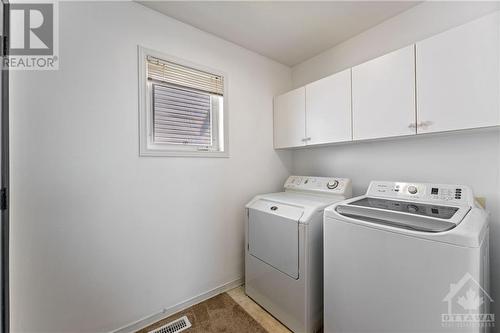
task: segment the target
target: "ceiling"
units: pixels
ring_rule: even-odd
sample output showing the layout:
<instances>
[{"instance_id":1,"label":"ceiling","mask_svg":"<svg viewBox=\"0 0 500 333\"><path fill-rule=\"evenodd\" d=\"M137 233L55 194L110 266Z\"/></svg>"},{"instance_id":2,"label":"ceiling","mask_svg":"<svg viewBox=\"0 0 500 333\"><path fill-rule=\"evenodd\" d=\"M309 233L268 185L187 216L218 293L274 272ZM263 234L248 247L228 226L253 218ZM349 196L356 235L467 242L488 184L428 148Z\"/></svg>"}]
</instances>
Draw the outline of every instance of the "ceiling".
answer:
<instances>
[{"instance_id":1,"label":"ceiling","mask_svg":"<svg viewBox=\"0 0 500 333\"><path fill-rule=\"evenodd\" d=\"M232 42L289 66L293 66L302 62L416 5L419 2L397 1L361 1L315 2L306 1L300 2L268 2L252 1L244 2L222 1L140 1L141 4L188 24Z\"/></svg>"}]
</instances>

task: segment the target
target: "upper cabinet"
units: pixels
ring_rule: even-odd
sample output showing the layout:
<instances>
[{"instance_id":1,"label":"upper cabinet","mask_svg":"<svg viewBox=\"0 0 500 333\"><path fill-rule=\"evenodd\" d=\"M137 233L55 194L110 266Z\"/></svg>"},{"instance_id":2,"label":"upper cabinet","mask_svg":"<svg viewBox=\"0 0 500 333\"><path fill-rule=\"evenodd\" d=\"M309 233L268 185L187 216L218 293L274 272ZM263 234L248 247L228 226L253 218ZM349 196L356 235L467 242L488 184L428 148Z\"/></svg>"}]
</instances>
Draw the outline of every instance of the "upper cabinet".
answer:
<instances>
[{"instance_id":1,"label":"upper cabinet","mask_svg":"<svg viewBox=\"0 0 500 333\"><path fill-rule=\"evenodd\" d=\"M275 98L274 122L275 130L275 148L285 148L359 140L364 140L495 126L500 126L500 12L495 12L422 41L312 83Z\"/></svg>"},{"instance_id":2,"label":"upper cabinet","mask_svg":"<svg viewBox=\"0 0 500 333\"><path fill-rule=\"evenodd\" d=\"M274 100L274 148L284 148L304 146L306 141L305 128L305 88L301 87L279 96L276 96Z\"/></svg>"},{"instance_id":3,"label":"upper cabinet","mask_svg":"<svg viewBox=\"0 0 500 333\"><path fill-rule=\"evenodd\" d=\"M415 134L415 69L414 46L412 45L367 62L352 68L352 103L353 125L353 140L359 140L399 136Z\"/></svg>"},{"instance_id":4,"label":"upper cabinet","mask_svg":"<svg viewBox=\"0 0 500 333\"><path fill-rule=\"evenodd\" d=\"M425 133L499 125L500 70L499 65L500 53L499 13L494 13L466 24L445 32L416 44L417 102L417 119L418 133Z\"/></svg>"},{"instance_id":5,"label":"upper cabinet","mask_svg":"<svg viewBox=\"0 0 500 333\"><path fill-rule=\"evenodd\" d=\"M351 70L349 69L314 82L306 86L306 132L307 144L321 144L339 142L352 140L351 121Z\"/></svg>"}]
</instances>

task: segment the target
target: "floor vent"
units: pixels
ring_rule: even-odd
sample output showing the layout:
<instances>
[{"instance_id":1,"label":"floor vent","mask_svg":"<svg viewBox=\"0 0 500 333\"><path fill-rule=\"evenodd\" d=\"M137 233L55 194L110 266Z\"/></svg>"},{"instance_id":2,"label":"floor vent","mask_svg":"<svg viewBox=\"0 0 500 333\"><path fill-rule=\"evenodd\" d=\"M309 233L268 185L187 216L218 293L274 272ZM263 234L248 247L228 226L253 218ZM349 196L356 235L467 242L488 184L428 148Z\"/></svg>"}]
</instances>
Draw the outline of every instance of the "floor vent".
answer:
<instances>
[{"instance_id":1,"label":"floor vent","mask_svg":"<svg viewBox=\"0 0 500 333\"><path fill-rule=\"evenodd\" d=\"M177 333L185 330L191 327L192 326L190 322L187 317L188 316L184 316L182 317L158 328L148 332L149 333Z\"/></svg>"}]
</instances>

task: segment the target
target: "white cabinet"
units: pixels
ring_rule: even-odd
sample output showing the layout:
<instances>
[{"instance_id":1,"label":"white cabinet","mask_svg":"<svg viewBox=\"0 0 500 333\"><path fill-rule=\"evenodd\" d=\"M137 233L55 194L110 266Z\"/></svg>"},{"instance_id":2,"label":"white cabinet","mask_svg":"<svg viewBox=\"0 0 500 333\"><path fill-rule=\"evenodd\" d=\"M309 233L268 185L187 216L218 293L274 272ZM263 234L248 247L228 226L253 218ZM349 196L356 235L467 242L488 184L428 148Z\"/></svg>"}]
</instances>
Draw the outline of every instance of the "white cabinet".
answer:
<instances>
[{"instance_id":1,"label":"white cabinet","mask_svg":"<svg viewBox=\"0 0 500 333\"><path fill-rule=\"evenodd\" d=\"M307 144L320 144L340 142L352 140L351 121L351 70L348 69L312 83L306 86L306 130Z\"/></svg>"},{"instance_id":2,"label":"white cabinet","mask_svg":"<svg viewBox=\"0 0 500 333\"><path fill-rule=\"evenodd\" d=\"M499 125L499 99L500 89L499 80L500 76L499 61L500 57L499 50L500 45L499 36L499 13L494 13L466 24L445 32L416 44L417 98L417 115L418 133L424 133L490 126Z\"/></svg>"},{"instance_id":3,"label":"white cabinet","mask_svg":"<svg viewBox=\"0 0 500 333\"><path fill-rule=\"evenodd\" d=\"M495 126L500 125L500 12L495 12L422 41L312 83L275 98L274 113L274 148L286 148L360 140L394 137L436 132Z\"/></svg>"},{"instance_id":4,"label":"white cabinet","mask_svg":"<svg viewBox=\"0 0 500 333\"><path fill-rule=\"evenodd\" d=\"M414 46L412 45L367 62L352 68L352 102L353 124L353 140L359 140L409 135L415 134L415 75Z\"/></svg>"},{"instance_id":5,"label":"white cabinet","mask_svg":"<svg viewBox=\"0 0 500 333\"><path fill-rule=\"evenodd\" d=\"M275 97L274 102L274 148L285 148L303 146L305 145L305 87L301 87L284 94Z\"/></svg>"}]
</instances>

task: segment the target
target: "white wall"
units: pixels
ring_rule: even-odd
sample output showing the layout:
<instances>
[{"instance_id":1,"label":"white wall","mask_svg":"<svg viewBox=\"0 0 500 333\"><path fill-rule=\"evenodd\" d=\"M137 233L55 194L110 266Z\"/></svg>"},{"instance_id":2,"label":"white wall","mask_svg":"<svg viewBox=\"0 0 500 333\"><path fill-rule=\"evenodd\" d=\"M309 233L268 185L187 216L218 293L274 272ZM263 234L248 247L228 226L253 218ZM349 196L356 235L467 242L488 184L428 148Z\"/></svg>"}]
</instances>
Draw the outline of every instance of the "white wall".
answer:
<instances>
[{"instance_id":1,"label":"white wall","mask_svg":"<svg viewBox=\"0 0 500 333\"><path fill-rule=\"evenodd\" d=\"M477 2L432 1L422 3L326 51L294 67L292 72L294 86L297 87L385 54L459 25L491 12L499 8L499 2Z\"/></svg>"},{"instance_id":2,"label":"white wall","mask_svg":"<svg viewBox=\"0 0 500 333\"><path fill-rule=\"evenodd\" d=\"M500 167L500 132L496 129L416 137L412 138L349 144L320 148L309 148L293 151L293 173L309 175L330 175L353 178L354 194L359 195L365 192L370 180L395 180L467 184L473 187L476 196L487 197L487 209L491 211L491 259L493 299L500 300L500 199L499 171ZM415 7L339 45L293 68L293 78L294 86L299 86L381 55L486 14L496 9L499 4L493 3L439 2L426 2ZM496 316L500 319L500 306L496 306Z\"/></svg>"},{"instance_id":3,"label":"white wall","mask_svg":"<svg viewBox=\"0 0 500 333\"><path fill-rule=\"evenodd\" d=\"M12 74L11 88L12 138L11 294L12 332L99 332L112 330L243 276L243 239L244 205L255 193L279 190L287 174L291 161L289 152L274 152L272 141L272 96L290 88L291 73L289 68L131 2L99 3L62 3L60 7L60 70L48 72L17 72ZM137 44L229 73L230 158L139 158Z\"/></svg>"}]
</instances>

